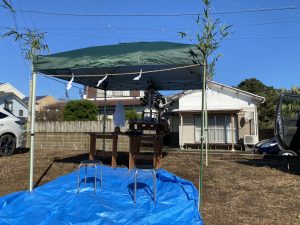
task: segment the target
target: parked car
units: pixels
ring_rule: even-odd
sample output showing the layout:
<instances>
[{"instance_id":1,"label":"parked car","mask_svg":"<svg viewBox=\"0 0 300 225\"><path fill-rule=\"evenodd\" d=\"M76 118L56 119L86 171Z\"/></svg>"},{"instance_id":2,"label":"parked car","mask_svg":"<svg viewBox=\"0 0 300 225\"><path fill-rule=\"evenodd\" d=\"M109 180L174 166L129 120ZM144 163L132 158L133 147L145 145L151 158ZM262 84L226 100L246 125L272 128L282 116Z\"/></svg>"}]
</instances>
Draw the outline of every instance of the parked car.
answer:
<instances>
[{"instance_id":1,"label":"parked car","mask_svg":"<svg viewBox=\"0 0 300 225\"><path fill-rule=\"evenodd\" d=\"M274 132L276 141L281 151L277 154L288 156L300 155L300 95L288 93L283 93L280 97L277 105L275 119L275 127Z\"/></svg>"},{"instance_id":2,"label":"parked car","mask_svg":"<svg viewBox=\"0 0 300 225\"><path fill-rule=\"evenodd\" d=\"M278 154L280 150L277 143L275 138L269 138L271 139L266 139L259 142L254 146L254 149L255 153L264 154Z\"/></svg>"},{"instance_id":3,"label":"parked car","mask_svg":"<svg viewBox=\"0 0 300 225\"><path fill-rule=\"evenodd\" d=\"M295 151L289 150L284 150L284 151L280 149L276 140L275 137L274 138L266 139L261 141L255 145L254 150L255 153L264 154L280 155L285 156L297 156L297 154Z\"/></svg>"},{"instance_id":4,"label":"parked car","mask_svg":"<svg viewBox=\"0 0 300 225\"><path fill-rule=\"evenodd\" d=\"M20 147L22 144L22 131L21 120L15 116L7 110L3 108L0 108L0 155L4 156L8 156L13 154L16 148L16 147Z\"/></svg>"}]
</instances>

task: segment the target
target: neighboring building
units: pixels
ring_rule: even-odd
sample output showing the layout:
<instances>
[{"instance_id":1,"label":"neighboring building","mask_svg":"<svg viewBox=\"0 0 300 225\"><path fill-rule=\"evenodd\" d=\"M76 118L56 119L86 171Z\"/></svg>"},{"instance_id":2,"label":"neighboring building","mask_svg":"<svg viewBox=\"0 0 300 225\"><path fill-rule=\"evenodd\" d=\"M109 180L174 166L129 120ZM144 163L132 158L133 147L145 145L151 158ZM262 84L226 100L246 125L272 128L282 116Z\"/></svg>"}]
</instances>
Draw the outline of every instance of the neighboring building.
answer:
<instances>
[{"instance_id":1,"label":"neighboring building","mask_svg":"<svg viewBox=\"0 0 300 225\"><path fill-rule=\"evenodd\" d=\"M208 84L207 99L208 121L208 143L223 144L231 149L230 147L237 143L243 143L244 135L253 135L254 139L258 137L257 104L264 102L265 98L236 88L221 84L216 82L210 81ZM190 91L185 91L178 94L174 95L169 98L170 109L169 116L170 119L171 145L183 147L191 145L196 145L200 143L201 121L201 102L202 90L192 90Z\"/></svg>"},{"instance_id":2,"label":"neighboring building","mask_svg":"<svg viewBox=\"0 0 300 225\"><path fill-rule=\"evenodd\" d=\"M35 111L39 112L44 111L46 106L52 105L57 103L57 101L54 97L49 95L44 95L46 96L36 96L36 100ZM29 97L26 97L22 100L28 105L29 103Z\"/></svg>"},{"instance_id":3,"label":"neighboring building","mask_svg":"<svg viewBox=\"0 0 300 225\"><path fill-rule=\"evenodd\" d=\"M15 94L18 98L22 99L26 96L25 95L13 86L11 84L7 83L0 83L0 93L1 91L4 92L11 92Z\"/></svg>"},{"instance_id":4,"label":"neighboring building","mask_svg":"<svg viewBox=\"0 0 300 225\"><path fill-rule=\"evenodd\" d=\"M111 118L115 110L115 107L119 102L123 104L125 110L128 109L133 109L139 114L141 114L144 109L144 108L141 104L140 98L144 96L144 91L107 91L107 99L106 106L107 116L108 114ZM104 90L89 87L85 87L85 98L88 100L94 101L97 105L101 114L103 114L104 104Z\"/></svg>"},{"instance_id":5,"label":"neighboring building","mask_svg":"<svg viewBox=\"0 0 300 225\"><path fill-rule=\"evenodd\" d=\"M1 91L0 94L0 107L8 109L13 114L18 117L24 120L28 117L28 108L27 106L18 96L11 92L5 92Z\"/></svg>"}]
</instances>

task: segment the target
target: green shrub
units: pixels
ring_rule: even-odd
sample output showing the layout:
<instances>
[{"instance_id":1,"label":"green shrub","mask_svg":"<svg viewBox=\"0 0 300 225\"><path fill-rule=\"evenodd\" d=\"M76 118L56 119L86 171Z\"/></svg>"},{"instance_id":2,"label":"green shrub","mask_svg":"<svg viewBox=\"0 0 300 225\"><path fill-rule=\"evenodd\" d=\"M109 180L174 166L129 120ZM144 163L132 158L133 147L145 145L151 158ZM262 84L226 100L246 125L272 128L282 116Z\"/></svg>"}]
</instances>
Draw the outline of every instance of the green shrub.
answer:
<instances>
[{"instance_id":1,"label":"green shrub","mask_svg":"<svg viewBox=\"0 0 300 225\"><path fill-rule=\"evenodd\" d=\"M65 121L78 121L76 120L83 121L88 121L97 120L98 109L96 104L90 101L86 100L72 100L67 103L64 109L63 116Z\"/></svg>"}]
</instances>

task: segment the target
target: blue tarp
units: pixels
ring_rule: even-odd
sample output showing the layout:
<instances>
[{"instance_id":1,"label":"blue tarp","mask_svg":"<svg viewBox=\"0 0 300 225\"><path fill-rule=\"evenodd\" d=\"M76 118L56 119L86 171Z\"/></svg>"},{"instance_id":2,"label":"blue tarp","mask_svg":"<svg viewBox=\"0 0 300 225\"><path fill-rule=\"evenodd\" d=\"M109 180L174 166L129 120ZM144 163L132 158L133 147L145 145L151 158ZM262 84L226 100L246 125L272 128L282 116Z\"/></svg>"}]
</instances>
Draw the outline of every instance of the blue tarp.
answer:
<instances>
[{"instance_id":1,"label":"blue tarp","mask_svg":"<svg viewBox=\"0 0 300 225\"><path fill-rule=\"evenodd\" d=\"M93 175L94 173L94 168L88 168L88 176L87 183L84 183L83 175L83 169L81 177L81 191L77 194L77 171L58 178L44 185L37 188L31 193L26 191L22 191L10 194L0 198L0 224L49 224L53 225L58 224L107 224L111 225L116 224L140 225L167 224L169 225L174 224L182 225L189 224L203 224L201 217L197 209L198 193L193 184L174 175L162 169L157 171L157 202L153 203L153 185L152 174L141 170L138 175L138 183L137 200L136 204L133 203L134 171L130 171L126 168L121 168L113 169L104 165L103 170L103 183L102 190L100 190L100 180L98 180L96 194L93 187L94 183Z\"/></svg>"}]
</instances>

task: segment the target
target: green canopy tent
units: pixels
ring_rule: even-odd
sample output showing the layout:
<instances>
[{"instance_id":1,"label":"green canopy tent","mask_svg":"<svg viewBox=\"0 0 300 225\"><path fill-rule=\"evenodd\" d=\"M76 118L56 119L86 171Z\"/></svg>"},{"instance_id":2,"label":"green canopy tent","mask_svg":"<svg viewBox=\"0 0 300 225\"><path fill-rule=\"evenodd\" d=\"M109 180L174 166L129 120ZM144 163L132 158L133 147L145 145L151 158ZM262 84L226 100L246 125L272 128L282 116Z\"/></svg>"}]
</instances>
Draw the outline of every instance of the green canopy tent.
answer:
<instances>
[{"instance_id":1,"label":"green canopy tent","mask_svg":"<svg viewBox=\"0 0 300 225\"><path fill-rule=\"evenodd\" d=\"M197 51L194 45L168 42L137 42L135 43L130 43L93 47L75 50L54 54L42 56L37 56L33 63L33 85L32 104L34 105L35 99L35 92L36 74L38 73L70 81L71 79L75 82L80 84L105 90L144 90L151 85L160 90L189 90L202 88L202 68L199 64L195 64L189 53L190 49ZM30 178L30 191L32 190L33 174L34 133L34 119L35 121L34 106L32 108L31 151Z\"/></svg>"},{"instance_id":2,"label":"green canopy tent","mask_svg":"<svg viewBox=\"0 0 300 225\"><path fill-rule=\"evenodd\" d=\"M149 85L151 81L158 90L176 90L199 89L201 86L200 70L199 65L194 64L191 57L188 52L191 49L196 49L193 45L165 42L140 42L138 43L131 43L93 47L64 52L45 56L38 56L33 64L33 71L63 79L69 81L74 74L74 82L88 86L102 89L115 90L145 90ZM97 87L98 81L107 75L106 82ZM140 80L132 80L142 71L142 76Z\"/></svg>"}]
</instances>

